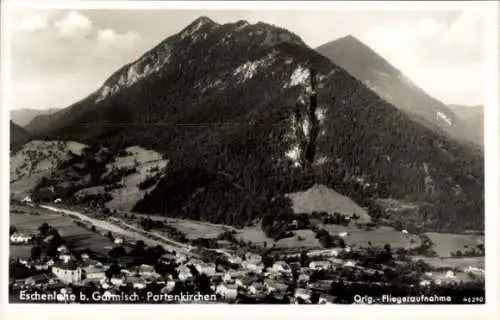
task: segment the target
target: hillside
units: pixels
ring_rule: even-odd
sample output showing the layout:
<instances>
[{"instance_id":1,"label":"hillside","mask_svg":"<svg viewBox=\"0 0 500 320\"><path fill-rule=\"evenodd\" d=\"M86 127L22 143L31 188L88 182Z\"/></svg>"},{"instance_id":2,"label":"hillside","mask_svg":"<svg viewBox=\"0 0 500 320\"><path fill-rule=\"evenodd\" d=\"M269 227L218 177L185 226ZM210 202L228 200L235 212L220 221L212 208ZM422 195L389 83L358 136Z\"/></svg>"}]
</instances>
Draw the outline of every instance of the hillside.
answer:
<instances>
[{"instance_id":1,"label":"hillside","mask_svg":"<svg viewBox=\"0 0 500 320\"><path fill-rule=\"evenodd\" d=\"M484 142L484 110L483 106L469 106L453 105L448 106L454 111L456 115L460 118L469 129L470 131L474 132L477 136L482 145Z\"/></svg>"},{"instance_id":2,"label":"hillside","mask_svg":"<svg viewBox=\"0 0 500 320\"><path fill-rule=\"evenodd\" d=\"M307 190L285 195L291 199L293 209L295 213L311 213L315 211L320 212L328 212L332 213L337 212L341 214L349 215L356 214L360 216L359 222L370 222L370 217L365 210L352 201L350 198L346 197L323 185L315 185Z\"/></svg>"},{"instance_id":3,"label":"hillside","mask_svg":"<svg viewBox=\"0 0 500 320\"><path fill-rule=\"evenodd\" d=\"M401 110L412 115L414 119L426 125L437 132L443 132L457 140L481 145L481 139L475 130L471 128L446 105L429 95L416 85L400 71L369 47L354 37L350 35L317 47L317 51L344 69L384 99Z\"/></svg>"},{"instance_id":4,"label":"hillside","mask_svg":"<svg viewBox=\"0 0 500 320\"><path fill-rule=\"evenodd\" d=\"M10 150L15 149L17 148L24 143L29 140L29 133L11 120L10 123Z\"/></svg>"},{"instance_id":5,"label":"hillside","mask_svg":"<svg viewBox=\"0 0 500 320\"><path fill-rule=\"evenodd\" d=\"M18 109L10 111L10 117L12 121L22 127L26 127L35 118L41 115L43 120L43 116L47 116L51 114L55 113L61 109L51 108L53 109Z\"/></svg>"},{"instance_id":6,"label":"hillside","mask_svg":"<svg viewBox=\"0 0 500 320\"><path fill-rule=\"evenodd\" d=\"M43 178L48 178L53 176L57 171L61 163L70 159L75 155L81 154L82 149L86 146L79 143L71 141L66 142L58 141L30 141L22 146L11 154L10 159L10 190L14 197L19 200L28 194L41 182Z\"/></svg>"},{"instance_id":7,"label":"hillside","mask_svg":"<svg viewBox=\"0 0 500 320\"><path fill-rule=\"evenodd\" d=\"M460 144L418 123L378 96L342 69L304 44L300 38L286 30L263 23L251 25L245 21L220 25L203 16L175 35L166 39L135 61L119 69L97 90L84 99L55 114L57 121L49 122L40 138L76 140L89 145L95 153L106 144L119 151L133 145L160 152L168 163L162 179L132 209L137 211L237 225L243 225L267 213L292 212L292 203L284 194L305 190L317 183L323 184L369 209L371 215L382 215L374 200L382 198L408 199L422 204L435 204L430 212L416 213L425 226L432 229L483 228L483 159L481 153ZM317 105L299 102L310 94L309 79L316 81Z\"/></svg>"}]
</instances>

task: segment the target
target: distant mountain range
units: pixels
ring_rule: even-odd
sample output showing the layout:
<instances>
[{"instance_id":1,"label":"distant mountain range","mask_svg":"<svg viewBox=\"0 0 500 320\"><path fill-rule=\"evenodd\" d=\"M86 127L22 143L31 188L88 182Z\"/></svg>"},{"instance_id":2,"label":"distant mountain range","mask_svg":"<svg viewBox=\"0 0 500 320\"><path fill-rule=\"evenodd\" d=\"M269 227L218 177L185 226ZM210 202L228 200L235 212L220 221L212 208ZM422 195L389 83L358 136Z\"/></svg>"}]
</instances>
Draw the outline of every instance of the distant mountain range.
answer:
<instances>
[{"instance_id":1,"label":"distant mountain range","mask_svg":"<svg viewBox=\"0 0 500 320\"><path fill-rule=\"evenodd\" d=\"M287 30L261 22L256 24L241 21L220 25L206 17L201 17L176 34L169 37L137 59L119 69L97 90L84 99L56 113L34 131L36 139L73 140L89 145L83 156L73 162L65 162L64 169L37 188L52 186L65 191L57 195L69 200L82 188L90 188L101 183L101 174L109 161L128 146L139 146L160 152L169 162L156 184L133 207L133 211L144 212L237 225L243 225L268 213L277 215L292 212L292 205L286 194L307 189L316 184L324 185L352 199L361 206L369 208L369 213L392 221L398 217L381 215L384 209L376 206L380 199L392 199L402 205L409 200L419 204L410 217L401 217L424 228L438 230L483 228L483 154L476 148L458 142L432 127L447 128L446 121L435 118L440 112L456 124L456 118L448 107L436 102L417 118L413 114L397 108L333 62L306 45L298 36ZM75 175L67 171L74 166L87 179L72 182ZM348 39L346 46L356 53L359 48ZM375 69L379 72L389 72L389 80L394 78L393 70ZM408 84L414 94L424 95ZM104 149L106 156L94 159ZM399 76L395 86L402 85ZM377 68L371 63L364 68ZM385 62L377 61L385 68Z\"/></svg>"},{"instance_id":2,"label":"distant mountain range","mask_svg":"<svg viewBox=\"0 0 500 320\"><path fill-rule=\"evenodd\" d=\"M11 120L10 123L10 145L11 149L14 149L23 144L29 140L29 133Z\"/></svg>"},{"instance_id":3,"label":"distant mountain range","mask_svg":"<svg viewBox=\"0 0 500 320\"><path fill-rule=\"evenodd\" d=\"M463 122L469 129L469 131L474 132L477 136L481 144L484 144L484 106L471 106L453 105L449 105L450 109L452 109L455 113Z\"/></svg>"},{"instance_id":4,"label":"distant mountain range","mask_svg":"<svg viewBox=\"0 0 500 320\"><path fill-rule=\"evenodd\" d=\"M55 113L62 109L51 108L53 109L24 109L12 110L10 113L10 117L13 122L22 127L28 126L32 120L39 116L48 116Z\"/></svg>"},{"instance_id":5,"label":"distant mountain range","mask_svg":"<svg viewBox=\"0 0 500 320\"><path fill-rule=\"evenodd\" d=\"M410 114L412 118L424 124L437 132L442 132L460 141L467 141L482 146L482 139L478 132L470 127L448 106L429 95L416 85L407 77L372 49L353 36L350 35L322 45L315 50L330 59L336 64L344 69L384 99L406 113Z\"/></svg>"}]
</instances>

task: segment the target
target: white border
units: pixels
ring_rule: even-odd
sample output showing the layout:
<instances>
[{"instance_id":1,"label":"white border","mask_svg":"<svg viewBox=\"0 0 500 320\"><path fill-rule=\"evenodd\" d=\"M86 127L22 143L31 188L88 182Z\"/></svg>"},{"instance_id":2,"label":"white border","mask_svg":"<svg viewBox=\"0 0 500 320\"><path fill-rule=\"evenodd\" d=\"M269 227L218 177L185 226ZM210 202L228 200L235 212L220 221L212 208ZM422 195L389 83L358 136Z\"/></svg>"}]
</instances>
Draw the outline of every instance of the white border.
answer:
<instances>
[{"instance_id":1,"label":"white border","mask_svg":"<svg viewBox=\"0 0 500 320\"><path fill-rule=\"evenodd\" d=\"M359 306L280 306L260 305L256 306L208 305L181 305L169 306L149 305L93 306L71 305L29 305L7 305L7 268L1 267L2 314L1 319L59 319L93 317L97 319L137 319L149 317L180 319L256 319L299 318L316 319L323 318L398 319L405 318L428 319L432 318L451 319L479 319L496 318L499 308L495 305L500 299L496 274L499 269L499 253L498 244L500 240L497 234L499 222L499 151L499 91L498 70L500 70L498 59L498 4L494 1L464 1L416 2L366 1L362 2L346 1L342 2L296 1L264 2L243 1L239 2L193 1L186 2L178 1L162 2L156 1L34 1L2 0L1 37L1 80L0 84L2 121L8 125L2 126L0 136L3 150L1 171L2 229L1 251L4 263L8 260L8 245L7 236L9 196L8 174L9 160L8 156L9 136L8 126L10 98L10 50L10 23L7 11L13 8L59 9L196 9L213 10L217 9L314 10L465 10L470 9L482 11L485 18L485 64L484 68L485 90L485 146L486 180L485 184L486 222L487 227L486 236L487 257L486 262L486 284L487 304L482 306Z\"/></svg>"}]
</instances>

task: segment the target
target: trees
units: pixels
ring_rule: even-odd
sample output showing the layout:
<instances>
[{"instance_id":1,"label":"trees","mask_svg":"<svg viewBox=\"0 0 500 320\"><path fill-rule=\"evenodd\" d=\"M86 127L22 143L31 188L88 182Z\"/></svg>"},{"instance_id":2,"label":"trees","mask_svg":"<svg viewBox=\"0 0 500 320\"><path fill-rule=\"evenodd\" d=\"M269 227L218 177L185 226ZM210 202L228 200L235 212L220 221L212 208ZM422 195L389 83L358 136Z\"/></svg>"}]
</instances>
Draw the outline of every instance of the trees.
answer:
<instances>
[{"instance_id":1,"label":"trees","mask_svg":"<svg viewBox=\"0 0 500 320\"><path fill-rule=\"evenodd\" d=\"M43 237L47 237L49 233L50 227L48 223L44 222L38 228L38 230L41 236Z\"/></svg>"},{"instance_id":2,"label":"trees","mask_svg":"<svg viewBox=\"0 0 500 320\"><path fill-rule=\"evenodd\" d=\"M113 275L119 275L121 271L121 269L117 264L113 264L106 270L105 274L108 279L111 279Z\"/></svg>"},{"instance_id":3,"label":"trees","mask_svg":"<svg viewBox=\"0 0 500 320\"><path fill-rule=\"evenodd\" d=\"M118 246L113 248L108 252L108 256L111 258L118 258L123 257L127 255L125 248L122 246Z\"/></svg>"},{"instance_id":4,"label":"trees","mask_svg":"<svg viewBox=\"0 0 500 320\"><path fill-rule=\"evenodd\" d=\"M17 232L17 228L14 226L10 226L9 231L9 235L11 235Z\"/></svg>"},{"instance_id":5,"label":"trees","mask_svg":"<svg viewBox=\"0 0 500 320\"><path fill-rule=\"evenodd\" d=\"M39 259L42 253L42 249L39 246L35 246L31 248L30 253L31 259L35 260Z\"/></svg>"}]
</instances>

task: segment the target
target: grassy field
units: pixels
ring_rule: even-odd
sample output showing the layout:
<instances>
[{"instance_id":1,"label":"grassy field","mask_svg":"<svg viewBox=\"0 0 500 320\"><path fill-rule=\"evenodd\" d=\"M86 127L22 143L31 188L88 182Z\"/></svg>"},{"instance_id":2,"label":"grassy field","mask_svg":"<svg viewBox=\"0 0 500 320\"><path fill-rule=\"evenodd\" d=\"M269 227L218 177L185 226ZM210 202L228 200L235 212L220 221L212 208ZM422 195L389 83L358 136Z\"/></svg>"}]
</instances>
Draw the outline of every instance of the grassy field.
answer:
<instances>
[{"instance_id":1,"label":"grassy field","mask_svg":"<svg viewBox=\"0 0 500 320\"><path fill-rule=\"evenodd\" d=\"M483 243L484 245L484 236L477 235L463 234L436 233L435 233L425 233L433 241L435 245L434 249L440 257L451 257L451 252L455 252L458 250L469 250L476 247L478 244ZM464 248L464 246L468 246L469 249Z\"/></svg>"},{"instance_id":2,"label":"grassy field","mask_svg":"<svg viewBox=\"0 0 500 320\"><path fill-rule=\"evenodd\" d=\"M215 238L222 233L227 230L233 230L234 228L228 226L197 221L190 220L176 219L168 218L167 221L169 225L186 234L187 239L208 238Z\"/></svg>"},{"instance_id":3,"label":"grassy field","mask_svg":"<svg viewBox=\"0 0 500 320\"><path fill-rule=\"evenodd\" d=\"M418 236L410 235L406 238L402 236L402 233L390 227L383 226L373 231L367 231L356 228L358 227L352 226L347 227L336 225L327 225L323 227L328 230L332 234L337 234L343 232L348 232L348 235L344 238L347 244L367 247L371 241L372 246L378 247L382 247L386 244L390 244L394 248L404 248L406 249L419 246L421 242ZM413 244L411 243L411 239L413 239Z\"/></svg>"},{"instance_id":4,"label":"grassy field","mask_svg":"<svg viewBox=\"0 0 500 320\"><path fill-rule=\"evenodd\" d=\"M483 257L447 258L443 258L437 257L433 258L416 256L418 257L414 257L415 260L422 260L432 266L438 268L455 268L464 269L470 266L484 269L485 265L485 258Z\"/></svg>"},{"instance_id":5,"label":"grassy field","mask_svg":"<svg viewBox=\"0 0 500 320\"><path fill-rule=\"evenodd\" d=\"M95 252L102 253L107 253L113 246L112 242L103 235L85 229L74 224L73 219L56 214L52 214L41 212L39 215L12 213L10 215L10 225L16 227L18 231L30 234L34 234L38 233L38 227L45 222L57 229L62 237L67 241L72 241L75 245L76 250L90 249ZM11 256L29 256L31 246L11 246ZM30 209L34 211L39 209Z\"/></svg>"},{"instance_id":6,"label":"grassy field","mask_svg":"<svg viewBox=\"0 0 500 320\"><path fill-rule=\"evenodd\" d=\"M360 216L359 222L368 222L372 220L364 208L361 207L349 198L340 194L334 190L323 185L319 185L317 184L307 190L286 195L292 202L293 209L295 213L312 213L314 210L319 212L324 211L332 214L335 212L346 215L351 215L355 213Z\"/></svg>"}]
</instances>

